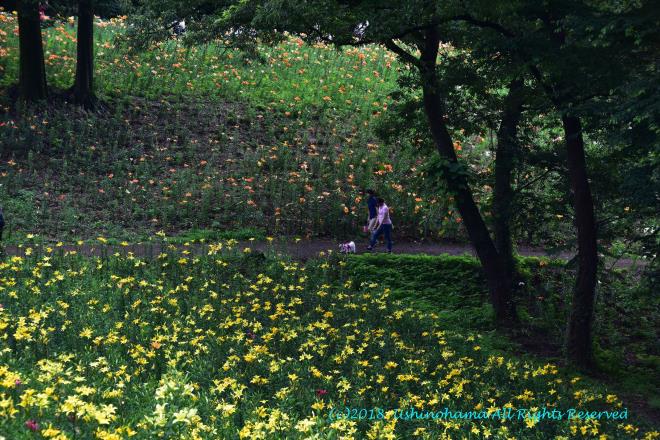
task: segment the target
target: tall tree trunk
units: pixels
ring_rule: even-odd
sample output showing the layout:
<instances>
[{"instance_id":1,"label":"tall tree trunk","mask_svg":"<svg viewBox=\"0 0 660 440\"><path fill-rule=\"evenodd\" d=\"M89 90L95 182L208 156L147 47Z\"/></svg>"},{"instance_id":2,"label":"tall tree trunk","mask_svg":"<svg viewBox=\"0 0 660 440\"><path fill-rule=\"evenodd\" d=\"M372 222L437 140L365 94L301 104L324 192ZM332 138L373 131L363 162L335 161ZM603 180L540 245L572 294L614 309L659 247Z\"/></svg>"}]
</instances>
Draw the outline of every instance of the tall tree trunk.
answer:
<instances>
[{"instance_id":1,"label":"tall tree trunk","mask_svg":"<svg viewBox=\"0 0 660 440\"><path fill-rule=\"evenodd\" d=\"M490 236L488 230L476 204L468 184L467 178L464 174L449 172L446 177L448 189L454 196L457 207L460 213L469 236L484 270L493 307L499 324L508 324L517 317L511 291L511 279L507 274L505 268ZM440 95L436 67L439 42L437 30L433 29L426 32L425 42L421 48L420 71L422 75L424 106L430 129L439 154L448 161L450 166L458 163L452 140L445 123L443 102Z\"/></svg>"},{"instance_id":2,"label":"tall tree trunk","mask_svg":"<svg viewBox=\"0 0 660 440\"><path fill-rule=\"evenodd\" d=\"M93 64L94 60L93 49L93 19L92 0L79 0L78 5L77 48L77 59L75 81L73 88L74 101L78 104L88 108L93 107L95 99L93 88Z\"/></svg>"},{"instance_id":3,"label":"tall tree trunk","mask_svg":"<svg viewBox=\"0 0 660 440\"><path fill-rule=\"evenodd\" d=\"M24 100L29 101L35 101L47 98L47 88L42 38L38 5L37 1L31 0L23 0L18 2L17 6L19 29L19 97Z\"/></svg>"},{"instance_id":4,"label":"tall tree trunk","mask_svg":"<svg viewBox=\"0 0 660 440\"><path fill-rule=\"evenodd\" d=\"M593 202L586 169L583 137L579 118L564 114L562 118L566 141L567 162L570 178L577 231L579 268L573 295L573 301L567 336L567 354L569 359L578 366L588 368L592 366L592 338L591 332L597 276L597 238Z\"/></svg>"},{"instance_id":5,"label":"tall tree trunk","mask_svg":"<svg viewBox=\"0 0 660 440\"><path fill-rule=\"evenodd\" d=\"M515 78L509 85L509 91L504 103L503 114L497 134L497 145L495 165L495 184L493 194L492 212L494 223L495 246L505 267L506 272L510 279L514 279L515 265L510 225L512 216L513 191L511 183L511 178L518 147L517 135L520 118L522 111L522 99L523 81Z\"/></svg>"}]
</instances>

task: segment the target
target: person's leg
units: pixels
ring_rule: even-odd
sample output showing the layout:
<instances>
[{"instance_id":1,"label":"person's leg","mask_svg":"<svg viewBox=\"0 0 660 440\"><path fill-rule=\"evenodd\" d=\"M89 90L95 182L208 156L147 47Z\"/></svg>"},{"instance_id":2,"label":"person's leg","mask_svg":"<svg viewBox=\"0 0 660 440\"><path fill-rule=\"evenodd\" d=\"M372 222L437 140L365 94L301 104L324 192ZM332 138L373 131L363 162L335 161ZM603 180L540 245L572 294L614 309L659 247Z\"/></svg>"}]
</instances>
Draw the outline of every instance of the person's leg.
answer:
<instances>
[{"instance_id":1,"label":"person's leg","mask_svg":"<svg viewBox=\"0 0 660 440\"><path fill-rule=\"evenodd\" d=\"M384 231L385 239L387 243L387 249L390 253L391 252L392 248L392 241L391 237L392 227L391 223L386 225L382 225L385 227Z\"/></svg>"},{"instance_id":2,"label":"person's leg","mask_svg":"<svg viewBox=\"0 0 660 440\"><path fill-rule=\"evenodd\" d=\"M381 225L372 235L368 249L372 249L376 242L379 236L383 234L383 226L385 225Z\"/></svg>"},{"instance_id":3,"label":"person's leg","mask_svg":"<svg viewBox=\"0 0 660 440\"><path fill-rule=\"evenodd\" d=\"M375 243L376 239L376 233L377 231L375 229L370 231L369 239L369 243L368 248L370 250L372 249L374 245L371 243Z\"/></svg>"},{"instance_id":4,"label":"person's leg","mask_svg":"<svg viewBox=\"0 0 660 440\"><path fill-rule=\"evenodd\" d=\"M368 227L371 233L375 232L374 229L375 223L376 225L377 217L374 217L369 220Z\"/></svg>"}]
</instances>

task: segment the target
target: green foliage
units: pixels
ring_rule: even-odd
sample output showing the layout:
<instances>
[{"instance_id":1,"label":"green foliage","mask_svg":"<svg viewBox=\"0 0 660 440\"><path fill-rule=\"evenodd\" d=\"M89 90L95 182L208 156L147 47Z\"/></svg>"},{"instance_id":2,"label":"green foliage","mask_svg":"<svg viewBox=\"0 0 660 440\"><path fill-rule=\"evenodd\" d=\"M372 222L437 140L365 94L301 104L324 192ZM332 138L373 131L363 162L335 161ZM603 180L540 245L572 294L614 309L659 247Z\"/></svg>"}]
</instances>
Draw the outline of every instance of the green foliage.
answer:
<instances>
[{"instance_id":1,"label":"green foliage","mask_svg":"<svg viewBox=\"0 0 660 440\"><path fill-rule=\"evenodd\" d=\"M346 269L351 279L358 283L376 282L392 289L393 298L417 298L429 301L445 309L460 308L481 305L487 292L479 263L474 257L447 256L439 257L423 255L382 255L374 254L350 257L347 261Z\"/></svg>"},{"instance_id":2,"label":"green foliage","mask_svg":"<svg viewBox=\"0 0 660 440\"><path fill-rule=\"evenodd\" d=\"M250 240L265 241L266 237L264 230L246 227L241 229L224 231L218 230L192 229L167 240L170 242L209 242L225 240L234 240L243 241Z\"/></svg>"},{"instance_id":3,"label":"green foliage","mask_svg":"<svg viewBox=\"0 0 660 440\"><path fill-rule=\"evenodd\" d=\"M390 290L390 295L427 313L437 314L443 324L450 328L483 331L493 328L493 313L487 299L487 293L478 261L472 257L409 255L373 255L349 256L339 264L345 277L352 280L354 284L366 288L375 283ZM594 334L595 355L598 366L617 387L630 393L638 393L650 399L657 393L657 387L649 385L660 372L658 347L656 343L660 317L656 312L660 304L658 298L652 294L652 285L645 283L638 284L634 281L640 275L633 269L601 273L595 313ZM572 279L574 275L564 260L533 257L517 257L517 265L523 284L518 290L516 299L522 323L522 332L532 346L543 340L546 346L542 353L550 352L552 347L562 347L572 296ZM514 343L500 340L491 342L501 348L513 349Z\"/></svg>"},{"instance_id":4,"label":"green foliage","mask_svg":"<svg viewBox=\"0 0 660 440\"><path fill-rule=\"evenodd\" d=\"M170 235L186 229L262 227L273 233L353 235L361 226L366 210L359 198L364 187L375 187L391 202L399 230L412 235L431 235L442 223L449 236L461 230L447 213L448 202L440 198L418 201L416 191L400 183L408 180L415 159L399 157L397 150L381 145L370 126L386 112L401 64L379 47L371 47L337 52L324 45L311 46L294 37L275 47L259 46L260 53L269 61L267 65L240 59L241 51L224 49L220 43L187 48L172 39L147 52L132 55L115 45L115 37L125 31L124 20L97 21L96 42L97 89L108 110L94 115L58 104L25 110L22 115L0 114L3 172L0 178L11 198L20 187L34 189L36 202L50 209L38 212L42 219L23 223L23 231L73 239L113 235L120 239L140 237L164 228ZM45 31L49 83L57 87L68 87L72 80L75 50L73 25L59 24ZM17 41L14 34L15 20L10 18L4 25L7 54L0 58L0 64L7 74L1 78L4 85L14 82L17 74ZM46 189L55 176L70 176L58 182L57 191ZM14 221L21 214L11 210Z\"/></svg>"},{"instance_id":5,"label":"green foliage","mask_svg":"<svg viewBox=\"0 0 660 440\"><path fill-rule=\"evenodd\" d=\"M178 235L170 242L263 238L265 234L353 235L364 219L360 189L375 186L393 208L399 232L465 238L442 182L457 176L467 176L483 211L491 204L494 135L509 79L522 76L528 89L515 184L516 237L558 247L572 245L571 197L563 166L560 114L571 113L585 120L588 167L593 183L603 249L622 258L633 252L655 259L658 244L657 203L658 166L657 11L650 2L469 2L335 2L331 1L145 1L129 27L123 20L97 23L98 89L109 104L106 114L88 114L56 107L29 109L18 115L3 105L0 193L14 241L33 231L58 237L142 237L159 228ZM227 409L225 401L205 393L218 369L213 364L230 357L238 347L214 343L175 357L139 357L164 332L180 336L167 322L188 326L186 334L221 331L215 314L197 327L195 320L207 304L210 283L222 283L221 316L233 316L246 310L230 305L254 298L268 276L282 284L275 292L264 292L264 299L293 291L304 293L294 316L308 326L292 327L275 351L297 357L301 350L288 343L319 319L335 318L338 331L329 351L335 355L353 322L406 337L427 365L444 365L436 344L421 344L420 325L450 333L456 354L467 356L480 351L477 363L512 347L476 333L481 345L473 347L465 332L488 332L493 320L477 261L469 257L363 256L311 264L307 273L292 264L254 253L217 260L161 257L158 262L127 259L59 261L56 267L33 260L24 273L53 275L37 294L32 284L20 286L21 302L13 289L0 291L10 313L34 321L34 313L46 313L49 325L32 341L4 340L23 354L10 362L38 383L30 368L57 348L75 352L77 372L106 388L116 385L84 368L102 354L117 368L130 363L136 378L128 388L131 397L126 414L152 407L159 378L184 390L191 379L202 383L203 416ZM598 292L594 338L598 365L636 391L657 375L657 300L653 297L658 263L643 274L602 271ZM573 267L557 261L518 259L523 283L516 292L525 331L561 342L570 306ZM377 45L396 40L410 55L422 47L427 27L437 26L445 42L438 69L441 91L461 163L446 163L433 149L421 110L419 78ZM292 379L261 365L236 370L243 383L273 372L273 382L265 391L251 389L237 412L213 428L230 437L242 427L259 434L258 406ZM57 88L69 87L73 71L74 24L55 23L45 31L49 79ZM499 377L487 366L466 381L514 400L529 388L543 394L547 387L526 365L519 373L532 382L505 384L512 377L508 362ZM0 58L3 87L14 83L17 75L15 19L3 15ZM133 314L137 317L124 329L134 352L110 344L102 350L80 343L87 326L112 341L112 322ZM310 393L279 400L277 410L290 411L300 419L317 399ZM396 351L398 342L388 339L372 353L417 366ZM562 424L533 431L538 438L576 434ZM342 370L345 376L360 378L363 393L375 381L357 368ZM171 23L186 18L189 31L184 38L173 39ZM160 422L147 415L140 435L147 439ZM169 408L185 409L196 400L192 399L168 397ZM412 390L396 383L397 394L375 403L391 403ZM249 328L268 322L258 306ZM164 436L190 436L172 422ZM320 42L363 47L335 52ZM491 394L473 391L468 398L481 405ZM7 321L15 340L21 318ZM566 400L577 394L570 386L558 393ZM309 371L298 364L290 370L309 378ZM607 432L615 436L631 433L622 426ZM531 432L522 428L508 433L527 438ZM221 334L234 342L242 329ZM103 291L104 317L96 306ZM394 306L379 301L391 295ZM406 426L401 437L413 435Z\"/></svg>"},{"instance_id":6,"label":"green foliage","mask_svg":"<svg viewBox=\"0 0 660 440\"><path fill-rule=\"evenodd\" d=\"M3 236L4 241L15 239L22 240L25 235L24 231L33 228L38 222L39 211L35 210L35 194L28 190L18 190L9 198L6 188L0 186L0 205L5 213L5 226Z\"/></svg>"},{"instance_id":7,"label":"green foliage","mask_svg":"<svg viewBox=\"0 0 660 440\"><path fill-rule=\"evenodd\" d=\"M460 314L440 304L418 311L408 297L392 298L384 281L411 286L418 278L420 287L438 285L432 274L421 278L410 259L395 257L351 257L347 259L310 261L306 266L233 249L230 242L209 244L205 251L192 257L186 249L166 248L157 258L145 259L132 255L85 258L71 253L59 255L36 246L29 256L0 261L0 322L4 335L0 340L0 385L4 403L0 410L0 435L19 440L35 437L27 421L36 421L40 435L57 431L71 437L129 436L138 440L156 437L222 439L286 436L293 439L310 437L336 438L350 431L365 438L377 429L408 439L422 426L430 438L440 437L444 428L435 421L419 420L389 424L376 420L364 420L350 426L327 419L331 408L355 407L408 408L417 398L427 401L424 410L442 410L445 406L465 411L482 409L485 401L498 407L527 398L565 409L614 410L623 402L609 388L546 360L516 355L504 338L478 329L489 314L479 316L477 302L471 312ZM455 431L485 430L493 438L521 437L539 440L559 436L569 437L576 421L560 420L513 420L452 421ZM451 277L455 283L442 285L448 297L463 289L463 276L476 269L474 261L463 257L419 257L420 266ZM614 438L641 437L653 428L629 407L629 421L600 420L598 432ZM388 266L393 261L403 266L407 281L385 279L372 272L375 265ZM340 267L345 267L344 277L336 278ZM351 270L362 280L352 279Z\"/></svg>"},{"instance_id":8,"label":"green foliage","mask_svg":"<svg viewBox=\"0 0 660 440\"><path fill-rule=\"evenodd\" d=\"M5 183L13 193L21 185L35 192L35 203L51 207L52 215L38 222L26 221L21 229L78 238L111 233L121 238L147 234L154 229L218 228L270 227L275 208L284 209L278 233L351 235L361 225L364 207L355 201L360 188L374 186L393 204L399 230L409 235L466 239L452 200L445 192L442 162L430 144L415 75L383 50L373 46L335 51L305 44L293 37L273 47L261 44L255 48L267 65L256 61L217 38L209 45L186 46L181 40L168 39L139 54L129 54L115 40L127 30L124 20L97 23L96 42L97 90L114 109L102 116L83 115L58 108L16 116L0 115L4 161L24 158L26 144L33 150L27 167L36 177L80 169L86 174L66 179L90 193L57 201L42 195L39 180L9 172ZM493 130L498 122L503 79L516 72L515 67L490 62L487 53L505 42L496 32L478 32L459 22L452 27L456 48L445 47L439 68L454 137L460 144L463 163L459 170L467 174L486 221L490 223L494 158ZM592 132L587 146L598 219L602 219L603 252L613 241L623 239L632 251L651 256L659 238L654 212L657 155L644 149L654 138L639 123L628 138L605 139L624 123L622 112L604 133ZM538 96L530 101L527 120L521 125L521 154L515 179L514 238L531 244L570 248L574 246L570 195L563 168L562 143L555 115L547 114L547 106ZM292 187L273 180L260 191L255 210L248 209L245 216L233 217L239 200L235 188L219 183L204 191L207 178L217 179L213 172L194 175L190 168L181 170L182 179L167 177L144 162L128 164L135 146L145 153L155 149L154 160L176 168L205 161L219 173L240 168L232 177L248 179L261 172L284 175L301 171L296 168L307 163L308 169ZM60 88L68 87L72 80L75 50L73 25L51 26L44 32L49 83ZM124 193L125 185L96 187L109 174L128 177L129 172L172 189L166 200L147 191L149 197ZM17 75L17 45L11 17L1 38L8 52L0 57L4 86L15 82ZM199 209L180 208L170 202L190 192ZM113 219L121 198L132 207ZM213 16L223 5L201 8L202 15ZM232 202L220 204L214 193L227 192ZM309 193L307 179L320 179L324 182ZM202 130L190 125L193 118L208 122ZM92 146L108 164L98 167L99 155L86 152ZM162 147L175 142L179 148L175 155ZM325 193L341 193L327 204ZM303 195L310 208L295 202ZM136 100L125 95L141 95L149 101ZM109 194L97 201L98 188ZM470 56L461 48L474 46ZM90 209L100 200L99 213ZM62 162L53 157L66 151ZM229 216L241 224L227 223ZM174 106L177 118L169 117ZM168 124L158 124L155 115ZM267 150L275 146L279 155ZM341 214L346 206L351 214Z\"/></svg>"}]
</instances>

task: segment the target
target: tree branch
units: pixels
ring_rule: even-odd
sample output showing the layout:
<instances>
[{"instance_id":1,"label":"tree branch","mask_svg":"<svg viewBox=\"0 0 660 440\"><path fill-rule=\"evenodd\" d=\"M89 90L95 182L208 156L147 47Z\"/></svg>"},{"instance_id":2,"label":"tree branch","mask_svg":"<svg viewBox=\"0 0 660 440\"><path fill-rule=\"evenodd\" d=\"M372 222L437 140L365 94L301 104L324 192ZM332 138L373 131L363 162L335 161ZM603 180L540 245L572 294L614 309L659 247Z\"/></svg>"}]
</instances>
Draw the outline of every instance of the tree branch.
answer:
<instances>
[{"instance_id":1,"label":"tree branch","mask_svg":"<svg viewBox=\"0 0 660 440\"><path fill-rule=\"evenodd\" d=\"M525 184L516 188L515 187L514 193L519 193L524 189L530 186L543 178L551 172L554 171L552 168L550 168L535 178L529 181Z\"/></svg>"},{"instance_id":2,"label":"tree branch","mask_svg":"<svg viewBox=\"0 0 660 440\"><path fill-rule=\"evenodd\" d=\"M559 100L553 87L552 87L545 82L541 73L537 66L530 64L528 67L532 75L546 93L548 97L553 104L557 109L560 109L560 105Z\"/></svg>"},{"instance_id":3,"label":"tree branch","mask_svg":"<svg viewBox=\"0 0 660 440\"><path fill-rule=\"evenodd\" d=\"M486 20L481 20L469 15L459 15L452 18L457 21L462 21L484 28L489 28L498 32L502 35L509 38L515 38L516 34L498 23L493 22ZM560 101L554 89L543 80L543 76L537 66L531 63L529 63L528 67L532 75L546 93L554 106L560 109ZM528 62L528 57L518 51L522 58Z\"/></svg>"},{"instance_id":4,"label":"tree branch","mask_svg":"<svg viewBox=\"0 0 660 440\"><path fill-rule=\"evenodd\" d=\"M398 40L411 33L419 31L426 30L430 28L433 28L445 22L450 21L447 19L442 20L437 20L430 23L418 26L412 27L392 36L390 40Z\"/></svg>"},{"instance_id":5,"label":"tree branch","mask_svg":"<svg viewBox=\"0 0 660 440\"><path fill-rule=\"evenodd\" d=\"M405 50L399 46L392 40L385 41L385 46L390 50L399 56L405 61L419 67L422 65L420 59L415 57Z\"/></svg>"},{"instance_id":6,"label":"tree branch","mask_svg":"<svg viewBox=\"0 0 660 440\"><path fill-rule=\"evenodd\" d=\"M451 18L455 21L463 21L484 28L489 28L497 31L501 34L507 37L512 38L517 35L503 26L497 23L485 20L480 20L472 16L468 15L458 15Z\"/></svg>"}]
</instances>

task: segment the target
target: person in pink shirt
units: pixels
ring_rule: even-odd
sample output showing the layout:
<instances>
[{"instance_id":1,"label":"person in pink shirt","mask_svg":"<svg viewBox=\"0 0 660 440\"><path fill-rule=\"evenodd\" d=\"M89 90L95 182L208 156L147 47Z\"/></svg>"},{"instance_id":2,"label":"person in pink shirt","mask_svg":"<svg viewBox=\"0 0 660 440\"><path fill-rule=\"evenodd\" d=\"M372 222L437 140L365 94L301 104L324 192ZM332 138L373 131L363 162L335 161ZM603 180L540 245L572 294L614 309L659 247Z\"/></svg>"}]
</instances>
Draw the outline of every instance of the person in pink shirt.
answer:
<instances>
[{"instance_id":1,"label":"person in pink shirt","mask_svg":"<svg viewBox=\"0 0 660 440\"><path fill-rule=\"evenodd\" d=\"M377 207L378 211L377 220L375 227L375 231L372 235L370 242L370 244L367 249L371 251L380 235L384 235L387 245L387 252L391 254L392 246L392 241L391 236L392 228L392 224L389 213L389 209L382 198L378 198L377 203Z\"/></svg>"}]
</instances>

